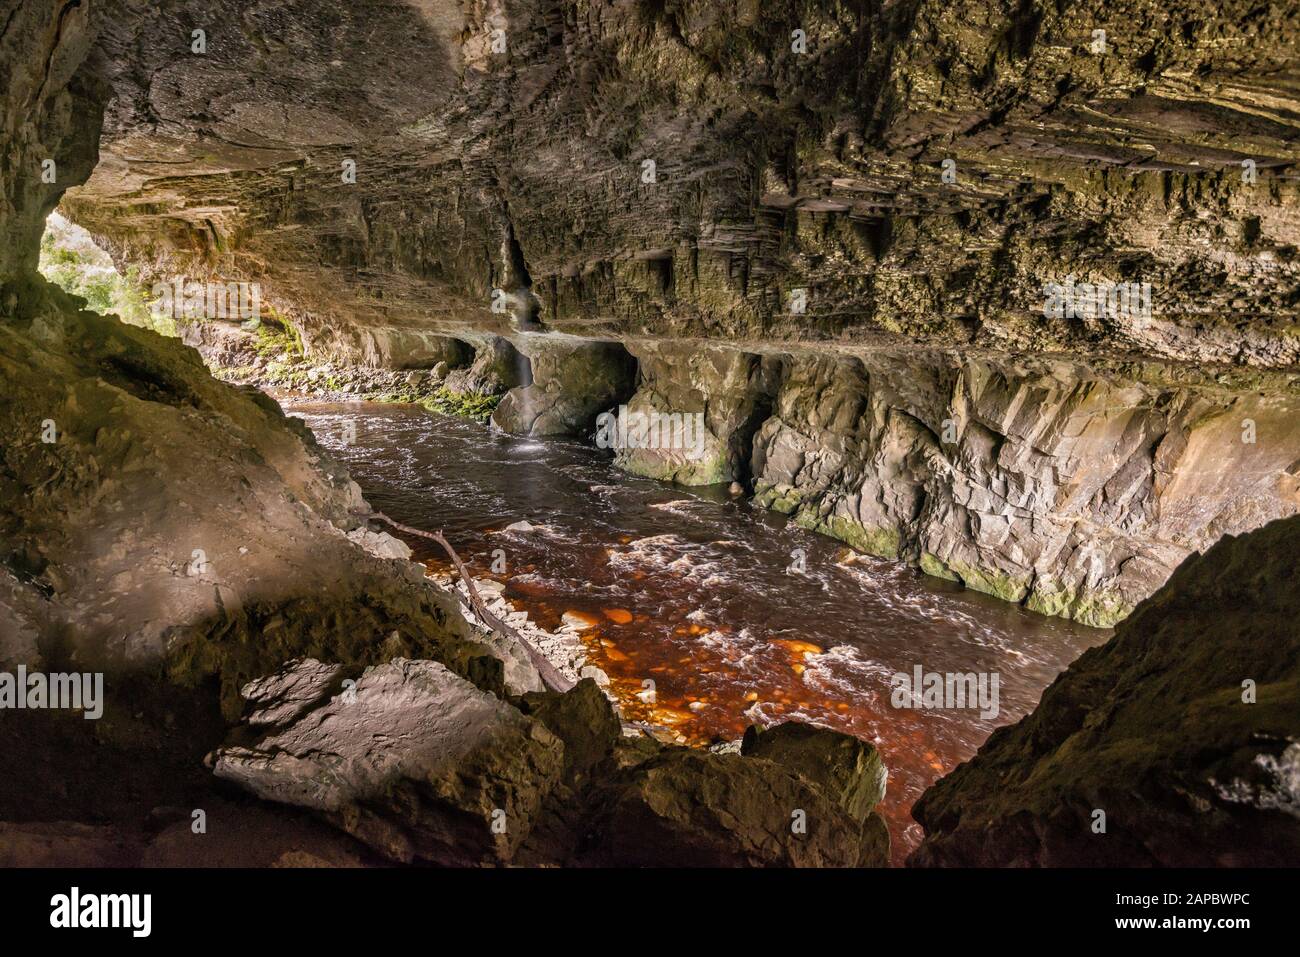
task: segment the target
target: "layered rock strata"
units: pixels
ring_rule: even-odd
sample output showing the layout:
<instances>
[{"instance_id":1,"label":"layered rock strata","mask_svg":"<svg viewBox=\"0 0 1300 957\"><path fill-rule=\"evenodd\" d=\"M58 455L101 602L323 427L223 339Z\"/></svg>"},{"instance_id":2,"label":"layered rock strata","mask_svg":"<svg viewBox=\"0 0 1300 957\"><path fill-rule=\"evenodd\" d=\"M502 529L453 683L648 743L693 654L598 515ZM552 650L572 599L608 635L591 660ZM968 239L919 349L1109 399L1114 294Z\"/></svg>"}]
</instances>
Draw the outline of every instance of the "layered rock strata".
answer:
<instances>
[{"instance_id":1,"label":"layered rock strata","mask_svg":"<svg viewBox=\"0 0 1300 957\"><path fill-rule=\"evenodd\" d=\"M872 745L824 729L789 725L763 733L743 754L718 754L667 746L645 737L624 739L618 719L595 682L587 679L565 694L532 692L518 700L519 709L477 689L434 662L398 659L346 680L344 669L309 660L294 662L244 689L250 705L243 728L210 758L216 775L269 800L311 809L390 859L402 862L564 864L582 866L883 866L888 862L889 835L874 808L884 793L884 771Z\"/></svg>"},{"instance_id":2,"label":"layered rock strata","mask_svg":"<svg viewBox=\"0 0 1300 957\"><path fill-rule=\"evenodd\" d=\"M1188 556L1227 534L1239 533L1300 511L1300 394L1288 379L1270 379L1266 390L1249 391L1196 374L1152 365L1106 373L1078 363L973 359L931 352L755 353L653 345L643 348L639 391L627 406L628 414L697 417L703 439L688 453L677 440L617 451L616 462L635 473L691 484L739 479L751 485L755 503L791 515L795 522L880 557L908 560L929 573L1043 612L1105 627L1123 618Z\"/></svg>"}]
</instances>

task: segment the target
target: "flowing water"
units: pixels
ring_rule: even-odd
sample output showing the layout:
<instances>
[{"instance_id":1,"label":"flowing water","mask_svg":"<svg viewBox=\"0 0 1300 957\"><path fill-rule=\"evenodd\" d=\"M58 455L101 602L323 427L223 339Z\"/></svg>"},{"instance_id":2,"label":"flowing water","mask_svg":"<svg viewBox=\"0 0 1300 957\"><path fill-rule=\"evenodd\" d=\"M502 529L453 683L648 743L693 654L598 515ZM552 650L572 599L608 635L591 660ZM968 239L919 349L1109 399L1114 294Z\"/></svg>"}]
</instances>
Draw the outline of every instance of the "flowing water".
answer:
<instances>
[{"instance_id":1,"label":"flowing water","mask_svg":"<svg viewBox=\"0 0 1300 957\"><path fill-rule=\"evenodd\" d=\"M613 467L609 455L573 441L524 439L497 434L470 420L440 416L412 406L285 400L288 411L303 418L349 469L373 506L406 525L444 532L475 575L505 583L505 597L549 631L559 627L566 612L591 624L583 634L589 660L607 672L625 718L669 728L694 745L739 737L748 724L798 719L853 733L877 744L890 773L882 813L889 824L898 863L921 837L908 812L924 788L973 754L995 726L1013 722L1033 708L1047 684L1086 648L1104 641L1108 633L1045 617L927 576L900 564L851 555L841 544L792 525L786 518L709 490L689 490L627 475ZM998 716L984 718L978 708L908 709L891 704L891 677L920 667L926 672L998 674ZM446 565L427 540L413 539L417 557L442 569ZM526 521L532 530L506 530Z\"/></svg>"}]
</instances>

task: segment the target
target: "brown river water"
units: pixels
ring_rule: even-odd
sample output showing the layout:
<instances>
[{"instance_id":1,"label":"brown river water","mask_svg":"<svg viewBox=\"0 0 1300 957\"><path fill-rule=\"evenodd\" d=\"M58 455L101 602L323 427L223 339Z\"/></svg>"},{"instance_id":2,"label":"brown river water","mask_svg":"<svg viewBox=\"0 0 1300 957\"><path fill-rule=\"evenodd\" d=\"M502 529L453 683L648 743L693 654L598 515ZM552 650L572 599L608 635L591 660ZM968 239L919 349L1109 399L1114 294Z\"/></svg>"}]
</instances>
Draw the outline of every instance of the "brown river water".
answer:
<instances>
[{"instance_id":1,"label":"brown river water","mask_svg":"<svg viewBox=\"0 0 1300 957\"><path fill-rule=\"evenodd\" d=\"M891 831L897 864L921 839L909 809L927 786L971 756L994 728L1017 720L1035 706L1044 688L1082 651L1105 640L1110 633L1042 616L928 576L904 565L850 554L841 543L796 527L784 517L710 489L686 489L628 475L613 467L609 454L571 440L533 440L498 434L471 420L441 416L413 406L308 401L284 396L286 410L305 419L321 442L345 462L371 504L401 523L432 531L441 528L475 575L505 583L505 597L548 631L558 629L566 612L595 624L583 634L591 662L607 672L624 717L672 729L692 745L737 738L749 724L798 719L845 731L876 743L890 774L881 810ZM998 716L985 719L978 708L910 709L891 704L891 677L920 667L926 671L998 674ZM444 558L429 541L409 540L419 559L445 569ZM536 527L529 532L504 531L521 520ZM646 680L654 681L654 701L642 701ZM497 549L503 553L504 573L491 570ZM797 549L803 552L803 572L791 570Z\"/></svg>"}]
</instances>

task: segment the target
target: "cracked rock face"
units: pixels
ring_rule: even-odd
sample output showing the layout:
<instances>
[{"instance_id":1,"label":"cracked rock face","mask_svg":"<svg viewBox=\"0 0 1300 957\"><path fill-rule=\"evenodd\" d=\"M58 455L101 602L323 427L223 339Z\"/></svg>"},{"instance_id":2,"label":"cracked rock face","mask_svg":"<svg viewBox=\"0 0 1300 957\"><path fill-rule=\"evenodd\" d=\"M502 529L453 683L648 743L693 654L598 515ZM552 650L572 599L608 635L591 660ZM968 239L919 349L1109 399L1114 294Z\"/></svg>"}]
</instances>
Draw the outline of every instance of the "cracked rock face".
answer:
<instances>
[{"instance_id":1,"label":"cracked rock face","mask_svg":"<svg viewBox=\"0 0 1300 957\"><path fill-rule=\"evenodd\" d=\"M355 683L344 678L345 669L309 659L296 661L243 689L250 706L244 725L211 759L216 775L268 800L311 809L392 860L466 865L491 862L560 863L583 866L883 866L888 862L889 836L874 807L883 794L884 771L872 745L825 729L788 725L754 736L745 756L663 746L648 739L624 740L608 701L592 680L564 693L531 693L520 700L525 712L474 687L435 662L399 660L368 669Z\"/></svg>"},{"instance_id":2,"label":"cracked rock face","mask_svg":"<svg viewBox=\"0 0 1300 957\"><path fill-rule=\"evenodd\" d=\"M105 0L76 15L101 28L83 75L111 91L99 167L66 206L124 257L160 272L254 278L299 318L316 350L362 356L376 337L470 328L530 327L588 336L698 337L747 342L935 343L1015 353L1061 352L1288 366L1300 359L1293 314L1298 273L1297 139L1292 46L1300 15L1290 4L1086 3L1057 8L920 0L870 7L834 3L680 0L662 4L393 2L357 10L310 2L176 3L145 16L134 4ZM1150 283L1154 316L1044 316L1044 283ZM206 52L190 52L191 30L207 27Z\"/></svg>"},{"instance_id":3,"label":"cracked rock face","mask_svg":"<svg viewBox=\"0 0 1300 957\"><path fill-rule=\"evenodd\" d=\"M923 362L878 357L864 360L796 360L788 365L771 418L764 422L754 442L753 475L757 501L793 516L797 523L841 538L856 548L887 558L909 558L928 572L1046 613L1070 617L1092 625L1112 625L1157 587L1188 554L1206 548L1224 534L1239 533L1300 510L1300 440L1295 431L1300 399L1104 378L1067 363L1010 366L976 361Z\"/></svg>"},{"instance_id":4,"label":"cracked rock face","mask_svg":"<svg viewBox=\"0 0 1300 957\"><path fill-rule=\"evenodd\" d=\"M1018 724L995 731L976 756L927 790L913 812L927 836L908 862L916 865L1261 866L1293 864L1300 855L1300 798L1296 769L1300 743L1300 609L1295 584L1300 578L1300 518L1291 518L1238 538L1226 538L1203 555L1192 558L1102 646L1084 653L1045 693L1037 709ZM1104 813L1104 833L1097 833L1098 811Z\"/></svg>"}]
</instances>

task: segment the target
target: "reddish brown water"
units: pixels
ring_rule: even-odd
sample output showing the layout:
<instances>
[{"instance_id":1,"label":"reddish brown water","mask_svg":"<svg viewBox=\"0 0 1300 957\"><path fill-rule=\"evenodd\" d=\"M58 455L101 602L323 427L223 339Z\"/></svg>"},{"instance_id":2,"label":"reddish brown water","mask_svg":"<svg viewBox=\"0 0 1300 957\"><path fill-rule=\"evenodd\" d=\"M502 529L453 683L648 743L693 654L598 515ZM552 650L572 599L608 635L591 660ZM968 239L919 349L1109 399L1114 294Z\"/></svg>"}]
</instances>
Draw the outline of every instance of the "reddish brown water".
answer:
<instances>
[{"instance_id":1,"label":"reddish brown water","mask_svg":"<svg viewBox=\"0 0 1300 957\"><path fill-rule=\"evenodd\" d=\"M842 544L796 527L783 517L708 491L678 488L630 476L613 468L606 454L572 441L522 439L494 433L473 422L431 414L415 407L355 403L329 404L298 402L288 404L346 464L372 504L403 524L443 531L474 573L506 583L506 597L545 628L556 629L567 611L594 624L584 635L592 660L608 673L625 718L671 727L692 744L738 737L748 724L799 718L873 740L889 768L889 784L881 810L889 824L897 863L916 845L921 833L908 812L923 789L974 753L995 726L1013 722L1033 707L1046 685L1083 650L1106 639L1108 633L1041 616L927 576L903 565L861 557L849 562ZM890 679L897 672L911 673L916 664L931 672L998 673L1000 714L986 721L976 709L915 710L892 707ZM441 561L422 539L409 542L424 561ZM805 572L789 572L795 548L805 552ZM655 683L654 704L636 697L648 679ZM504 530L524 519L538 528L527 533ZM504 551L505 572L491 571L496 549ZM355 443L342 441L355 427Z\"/></svg>"}]
</instances>

